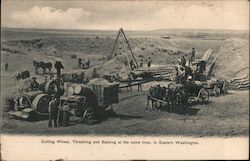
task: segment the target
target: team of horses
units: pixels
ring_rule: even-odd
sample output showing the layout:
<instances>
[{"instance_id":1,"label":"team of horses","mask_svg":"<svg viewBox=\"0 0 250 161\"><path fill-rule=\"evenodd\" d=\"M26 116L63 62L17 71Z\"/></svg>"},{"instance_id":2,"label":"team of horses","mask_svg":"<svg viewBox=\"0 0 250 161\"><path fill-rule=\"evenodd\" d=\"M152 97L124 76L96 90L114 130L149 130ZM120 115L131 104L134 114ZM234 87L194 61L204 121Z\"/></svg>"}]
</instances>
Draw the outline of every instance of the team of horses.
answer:
<instances>
[{"instance_id":1,"label":"team of horses","mask_svg":"<svg viewBox=\"0 0 250 161\"><path fill-rule=\"evenodd\" d=\"M52 63L51 62L47 62L39 61L34 60L33 63L33 64L35 68L35 73L38 74L38 70L41 69L43 74L45 74L47 71L48 68L48 73L51 73L52 65Z\"/></svg>"},{"instance_id":2,"label":"team of horses","mask_svg":"<svg viewBox=\"0 0 250 161\"><path fill-rule=\"evenodd\" d=\"M178 87L172 88L169 86L168 88L166 87L162 87L158 85L156 86L154 86L149 89L147 95L147 109L151 101L152 105L151 107L153 111L159 108L162 108L170 112L184 113L188 103L188 94L185 89L184 91L182 86ZM159 107L158 105L159 102Z\"/></svg>"},{"instance_id":3,"label":"team of horses","mask_svg":"<svg viewBox=\"0 0 250 161\"><path fill-rule=\"evenodd\" d=\"M51 71L53 66L51 62L47 62L39 61L34 60L33 63L34 68L35 66L35 73L38 74L39 74L39 69L41 69L42 73L43 74L47 74L45 73L51 74ZM15 74L15 78L18 80L23 79L30 78L30 71L26 70L27 71L16 72Z\"/></svg>"}]
</instances>

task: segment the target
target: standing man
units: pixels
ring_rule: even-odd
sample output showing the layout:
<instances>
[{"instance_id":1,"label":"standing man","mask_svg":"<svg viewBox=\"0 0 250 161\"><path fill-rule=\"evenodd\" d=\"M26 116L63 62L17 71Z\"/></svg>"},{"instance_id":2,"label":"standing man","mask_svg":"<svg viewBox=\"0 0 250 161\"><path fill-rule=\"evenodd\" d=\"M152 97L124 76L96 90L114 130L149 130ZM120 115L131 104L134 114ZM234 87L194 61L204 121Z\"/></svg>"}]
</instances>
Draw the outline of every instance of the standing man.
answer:
<instances>
[{"instance_id":1,"label":"standing man","mask_svg":"<svg viewBox=\"0 0 250 161\"><path fill-rule=\"evenodd\" d=\"M82 59L80 58L78 58L78 67L81 68L82 63Z\"/></svg>"},{"instance_id":2,"label":"standing man","mask_svg":"<svg viewBox=\"0 0 250 161\"><path fill-rule=\"evenodd\" d=\"M181 66L185 67L186 63L186 60L184 56L182 56L181 61Z\"/></svg>"},{"instance_id":3,"label":"standing man","mask_svg":"<svg viewBox=\"0 0 250 161\"><path fill-rule=\"evenodd\" d=\"M48 127L52 127L52 122L54 122L54 127L57 127L57 123L58 107L58 102L56 97L54 96L52 96L52 99L49 103L49 110L48 108L49 114L49 120Z\"/></svg>"},{"instance_id":4,"label":"standing man","mask_svg":"<svg viewBox=\"0 0 250 161\"><path fill-rule=\"evenodd\" d=\"M149 69L150 68L152 61L152 60L149 56L148 61L147 65Z\"/></svg>"},{"instance_id":5,"label":"standing man","mask_svg":"<svg viewBox=\"0 0 250 161\"><path fill-rule=\"evenodd\" d=\"M96 68L93 69L92 78L99 78L99 74L98 76L97 72Z\"/></svg>"},{"instance_id":6,"label":"standing man","mask_svg":"<svg viewBox=\"0 0 250 161\"><path fill-rule=\"evenodd\" d=\"M5 66L5 71L8 71L8 63L6 61Z\"/></svg>"},{"instance_id":7,"label":"standing man","mask_svg":"<svg viewBox=\"0 0 250 161\"><path fill-rule=\"evenodd\" d=\"M129 63L130 63L131 70L134 70L135 67L133 59L131 59Z\"/></svg>"},{"instance_id":8,"label":"standing man","mask_svg":"<svg viewBox=\"0 0 250 161\"><path fill-rule=\"evenodd\" d=\"M194 48L192 48L192 53L191 51L192 57L192 61L195 61L195 56L196 52Z\"/></svg>"},{"instance_id":9,"label":"standing man","mask_svg":"<svg viewBox=\"0 0 250 161\"><path fill-rule=\"evenodd\" d=\"M85 69L86 65L85 67L86 63L85 65L86 62L85 59L82 59L82 64L81 68L84 69Z\"/></svg>"},{"instance_id":10,"label":"standing man","mask_svg":"<svg viewBox=\"0 0 250 161\"><path fill-rule=\"evenodd\" d=\"M129 87L131 92L132 90L132 79L133 81L132 74L130 73L128 74L128 78L127 91Z\"/></svg>"},{"instance_id":11,"label":"standing man","mask_svg":"<svg viewBox=\"0 0 250 161\"><path fill-rule=\"evenodd\" d=\"M192 53L189 53L189 57L188 60L189 66L191 66L193 61L192 58L193 60Z\"/></svg>"},{"instance_id":12,"label":"standing man","mask_svg":"<svg viewBox=\"0 0 250 161\"><path fill-rule=\"evenodd\" d=\"M143 67L143 58L141 58L139 62L139 66L142 67Z\"/></svg>"},{"instance_id":13,"label":"standing man","mask_svg":"<svg viewBox=\"0 0 250 161\"><path fill-rule=\"evenodd\" d=\"M64 67L61 62L62 61L56 61L54 67L56 68L57 72L57 77L60 81L61 69L64 69Z\"/></svg>"}]
</instances>

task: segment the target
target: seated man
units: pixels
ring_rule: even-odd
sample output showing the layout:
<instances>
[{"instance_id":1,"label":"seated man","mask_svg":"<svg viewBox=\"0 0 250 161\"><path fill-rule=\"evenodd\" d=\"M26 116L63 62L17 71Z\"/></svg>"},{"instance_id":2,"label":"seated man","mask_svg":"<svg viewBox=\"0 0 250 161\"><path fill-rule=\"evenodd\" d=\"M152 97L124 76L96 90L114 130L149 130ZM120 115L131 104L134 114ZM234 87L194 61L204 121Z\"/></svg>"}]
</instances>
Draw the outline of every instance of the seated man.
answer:
<instances>
[{"instance_id":1,"label":"seated man","mask_svg":"<svg viewBox=\"0 0 250 161\"><path fill-rule=\"evenodd\" d=\"M31 82L30 89L35 90L39 89L39 84L36 80L36 77L31 78L33 79L33 82Z\"/></svg>"}]
</instances>

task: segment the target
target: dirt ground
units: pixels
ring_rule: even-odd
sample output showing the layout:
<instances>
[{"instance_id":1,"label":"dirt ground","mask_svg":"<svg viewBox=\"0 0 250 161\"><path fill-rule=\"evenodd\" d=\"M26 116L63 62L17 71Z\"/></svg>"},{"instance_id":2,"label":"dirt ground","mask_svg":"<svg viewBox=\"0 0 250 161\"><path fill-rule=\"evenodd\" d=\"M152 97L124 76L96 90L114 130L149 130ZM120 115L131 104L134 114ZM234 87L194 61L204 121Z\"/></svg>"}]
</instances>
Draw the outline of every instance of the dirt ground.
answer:
<instances>
[{"instance_id":1,"label":"dirt ground","mask_svg":"<svg viewBox=\"0 0 250 161\"><path fill-rule=\"evenodd\" d=\"M2 29L1 46L1 99L2 131L5 133L16 134L53 135L62 134L69 135L73 134L82 135L90 134L103 135L179 135L200 137L205 136L249 136L249 90L245 91L232 91L227 96L211 97L209 104L195 105L190 107L186 115L158 111L146 110L146 91L150 84L144 85L143 92L137 92L135 88L132 92L123 91L119 93L120 103L114 106L115 115L109 117L100 123L94 125L78 124L76 117L69 127L49 128L47 126L48 121L44 120L35 122L29 122L15 119L7 115L5 105L5 99L12 97L21 85L23 81L17 82L14 78L15 72L20 71L29 70L34 77L33 60L53 62L57 60L61 60L66 68L62 72L81 71L77 66L77 59L72 59L72 55L91 59L91 70L96 66L108 62L107 58L111 51L115 40L116 31L62 31L30 30ZM174 30L172 31L127 32L126 32L132 48L137 58L141 55L145 58L152 57L153 61L153 65L158 64L171 64L175 63L177 58L183 55L187 55L191 50L193 46L196 50L199 59L207 49L213 49L215 53L219 51L225 40L232 37L235 38L245 39L247 34L243 32L189 31ZM129 53L124 47L123 42L119 41L114 53ZM99 72L102 73L108 69L120 68L120 65L115 66L112 62L103 67L101 65ZM160 37L166 32L171 38L167 40ZM9 63L9 68L7 72L3 71L5 62ZM36 75L40 84L43 80L43 75ZM51 72L55 72L54 68Z\"/></svg>"},{"instance_id":2,"label":"dirt ground","mask_svg":"<svg viewBox=\"0 0 250 161\"><path fill-rule=\"evenodd\" d=\"M125 91L121 92L119 98L120 99L119 104L114 106L114 111L116 114L97 124L93 125L89 125L75 122L80 118L73 118L74 122L73 121L69 127L47 128L48 121L44 120L35 122L29 122L15 119L4 114L3 121L3 133L17 134L52 135L62 134L65 135L85 135L89 134L94 135L170 135L168 136L174 135L199 137L210 136L221 136L225 137L232 136L249 136L249 91L231 91L227 96L211 97L211 98L208 104L190 106L185 115L160 111L153 111L149 109L146 109L146 92L137 92L135 88L133 92Z\"/></svg>"}]
</instances>

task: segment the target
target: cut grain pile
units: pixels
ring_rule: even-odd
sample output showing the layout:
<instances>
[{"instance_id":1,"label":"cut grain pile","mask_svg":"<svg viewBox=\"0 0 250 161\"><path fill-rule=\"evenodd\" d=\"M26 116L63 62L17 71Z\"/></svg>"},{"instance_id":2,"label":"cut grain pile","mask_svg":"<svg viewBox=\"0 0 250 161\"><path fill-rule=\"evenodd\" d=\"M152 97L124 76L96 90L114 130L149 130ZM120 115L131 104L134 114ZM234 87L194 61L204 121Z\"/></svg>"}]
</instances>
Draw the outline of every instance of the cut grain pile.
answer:
<instances>
[{"instance_id":1,"label":"cut grain pile","mask_svg":"<svg viewBox=\"0 0 250 161\"><path fill-rule=\"evenodd\" d=\"M123 55L118 55L116 56L112 59L106 63L97 67L96 68L99 75L102 76L112 74L118 74L120 77L125 78L128 76L129 70L127 59L125 54L121 54Z\"/></svg>"},{"instance_id":2,"label":"cut grain pile","mask_svg":"<svg viewBox=\"0 0 250 161\"><path fill-rule=\"evenodd\" d=\"M234 82L236 79L238 83L234 84L232 88L235 89L249 89L249 41L243 39L233 38L231 39L227 39L224 44L220 49L218 53L218 56L216 61L216 65L214 71L216 78L228 80L232 82Z\"/></svg>"},{"instance_id":3,"label":"cut grain pile","mask_svg":"<svg viewBox=\"0 0 250 161\"><path fill-rule=\"evenodd\" d=\"M220 48L216 62L215 73L216 77L229 80L232 79L245 76L249 76L249 43L247 40L235 38L233 38L225 41L224 45Z\"/></svg>"}]
</instances>

